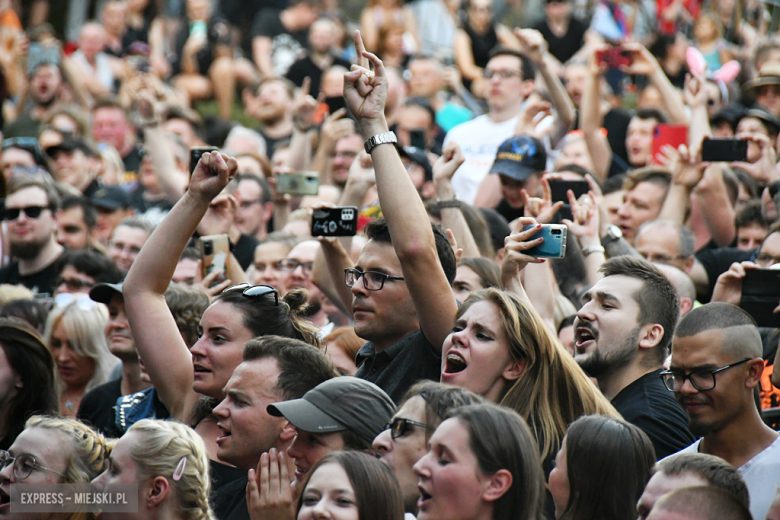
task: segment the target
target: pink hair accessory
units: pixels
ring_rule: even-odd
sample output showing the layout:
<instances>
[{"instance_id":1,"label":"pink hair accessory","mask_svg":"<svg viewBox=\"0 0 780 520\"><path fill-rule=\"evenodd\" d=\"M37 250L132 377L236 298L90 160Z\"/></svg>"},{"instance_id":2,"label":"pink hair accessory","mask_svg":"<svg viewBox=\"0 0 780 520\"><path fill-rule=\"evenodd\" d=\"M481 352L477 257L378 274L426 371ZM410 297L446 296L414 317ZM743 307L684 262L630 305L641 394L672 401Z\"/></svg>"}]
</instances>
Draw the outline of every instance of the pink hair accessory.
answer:
<instances>
[{"instance_id":1,"label":"pink hair accessory","mask_svg":"<svg viewBox=\"0 0 780 520\"><path fill-rule=\"evenodd\" d=\"M704 74L707 69L707 65L706 61L701 52L697 49L693 47L688 47L686 54L686 59L689 70L695 73L700 74Z\"/></svg>"},{"instance_id":2,"label":"pink hair accessory","mask_svg":"<svg viewBox=\"0 0 780 520\"><path fill-rule=\"evenodd\" d=\"M719 69L712 74L713 79L721 81L725 83L729 83L733 81L738 76L741 71L741 66L736 60L731 60L725 64Z\"/></svg>"},{"instance_id":3,"label":"pink hair accessory","mask_svg":"<svg viewBox=\"0 0 780 520\"><path fill-rule=\"evenodd\" d=\"M173 475L173 480L178 481L180 480L186 468L187 461L187 457L185 454L180 460Z\"/></svg>"}]
</instances>

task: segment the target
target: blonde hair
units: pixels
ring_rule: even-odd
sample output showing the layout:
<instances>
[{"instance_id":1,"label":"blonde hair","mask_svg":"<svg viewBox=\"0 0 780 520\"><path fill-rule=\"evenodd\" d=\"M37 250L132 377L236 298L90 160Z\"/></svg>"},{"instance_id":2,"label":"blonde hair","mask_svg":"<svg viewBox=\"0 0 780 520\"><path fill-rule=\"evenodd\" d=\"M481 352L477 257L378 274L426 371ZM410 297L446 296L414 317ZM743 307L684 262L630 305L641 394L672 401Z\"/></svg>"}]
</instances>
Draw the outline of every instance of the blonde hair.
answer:
<instances>
[{"instance_id":1,"label":"blonde hair","mask_svg":"<svg viewBox=\"0 0 780 520\"><path fill-rule=\"evenodd\" d=\"M55 431L69 439L72 443L72 452L69 456L61 483L89 483L106 469L108 456L110 455L114 443L105 439L102 435L76 419L51 416L35 415L26 421L25 430L36 428ZM95 513L71 513L65 516L65 520L91 520L96 517Z\"/></svg>"},{"instance_id":2,"label":"blonde hair","mask_svg":"<svg viewBox=\"0 0 780 520\"><path fill-rule=\"evenodd\" d=\"M534 309L519 299L516 295L493 288L472 293L458 311L456 319L463 315L473 303L487 301L498 307L503 328L507 337L512 358L526 360L525 369L518 379L508 382L500 404L516 411L527 421L538 441L542 460L558 448L570 424L583 415L599 414L621 419L620 415L589 379L572 357L567 352Z\"/></svg>"},{"instance_id":3,"label":"blonde hair","mask_svg":"<svg viewBox=\"0 0 780 520\"><path fill-rule=\"evenodd\" d=\"M71 347L78 355L94 360L96 365L94 374L86 388L86 392L108 381L111 372L118 359L110 353L105 335L105 328L108 318L108 311L105 305L94 302L85 295L80 295L71 302L65 305L55 307L50 313L47 319L44 335L47 346L51 346L52 332L57 325L61 323L65 330Z\"/></svg>"},{"instance_id":4,"label":"blonde hair","mask_svg":"<svg viewBox=\"0 0 780 520\"><path fill-rule=\"evenodd\" d=\"M168 480L175 493L176 507L181 516L189 520L213 520L208 500L210 492L209 461L207 450L201 437L191 428L176 422L144 419L131 426L127 432L136 432L141 438L130 451L130 457L137 464L139 479L143 480L163 476ZM173 477L181 472L179 480ZM182 472L181 464L185 464Z\"/></svg>"},{"instance_id":5,"label":"blonde hair","mask_svg":"<svg viewBox=\"0 0 780 520\"><path fill-rule=\"evenodd\" d=\"M556 294L554 297L554 312L553 319L556 331L558 330L562 322L568 317L577 314L577 309L571 301L566 297L560 294Z\"/></svg>"},{"instance_id":6,"label":"blonde hair","mask_svg":"<svg viewBox=\"0 0 780 520\"><path fill-rule=\"evenodd\" d=\"M0 307L11 301L18 299L26 299L33 300L35 297L33 293L27 288L20 285L0 284Z\"/></svg>"}]
</instances>

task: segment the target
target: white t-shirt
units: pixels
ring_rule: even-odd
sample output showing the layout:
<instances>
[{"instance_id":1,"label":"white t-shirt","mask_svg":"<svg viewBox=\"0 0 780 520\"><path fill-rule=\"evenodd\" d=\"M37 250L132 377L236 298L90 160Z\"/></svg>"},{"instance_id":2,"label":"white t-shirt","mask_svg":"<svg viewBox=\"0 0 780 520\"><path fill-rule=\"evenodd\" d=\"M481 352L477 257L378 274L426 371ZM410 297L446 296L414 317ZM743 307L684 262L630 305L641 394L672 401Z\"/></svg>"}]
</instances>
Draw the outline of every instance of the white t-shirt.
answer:
<instances>
[{"instance_id":1,"label":"white t-shirt","mask_svg":"<svg viewBox=\"0 0 780 520\"><path fill-rule=\"evenodd\" d=\"M517 116L501 123L496 123L491 120L488 115L482 115L472 120L456 126L447 133L444 142L445 146L449 141L457 142L465 157L465 161L455 173L452 180L453 189L460 200L473 204L480 185L489 171L495 159L498 147L505 141L513 136L517 121Z\"/></svg>"},{"instance_id":2,"label":"white t-shirt","mask_svg":"<svg viewBox=\"0 0 780 520\"><path fill-rule=\"evenodd\" d=\"M747 485L750 497L750 511L754 520L764 520L771 505L776 495L777 488L780 483L780 435L775 441L749 461L737 469ZM680 451L679 453L698 453L701 438L690 446Z\"/></svg>"}]
</instances>

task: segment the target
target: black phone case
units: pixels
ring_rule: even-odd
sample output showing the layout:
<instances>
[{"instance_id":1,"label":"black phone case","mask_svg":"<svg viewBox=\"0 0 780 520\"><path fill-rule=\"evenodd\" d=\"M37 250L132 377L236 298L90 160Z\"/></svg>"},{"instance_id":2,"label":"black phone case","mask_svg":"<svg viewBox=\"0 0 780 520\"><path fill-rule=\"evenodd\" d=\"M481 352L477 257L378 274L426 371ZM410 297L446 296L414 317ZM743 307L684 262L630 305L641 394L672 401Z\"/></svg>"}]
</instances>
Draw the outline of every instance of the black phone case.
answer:
<instances>
[{"instance_id":1,"label":"black phone case","mask_svg":"<svg viewBox=\"0 0 780 520\"><path fill-rule=\"evenodd\" d=\"M702 161L715 162L722 162L747 161L747 150L748 144L746 140L732 139L713 139L705 138L702 143Z\"/></svg>"},{"instance_id":2,"label":"black phone case","mask_svg":"<svg viewBox=\"0 0 780 520\"><path fill-rule=\"evenodd\" d=\"M311 230L312 236L353 236L357 234L358 212L358 208L354 206L349 206L345 207L323 208L313 210Z\"/></svg>"},{"instance_id":3,"label":"black phone case","mask_svg":"<svg viewBox=\"0 0 780 520\"><path fill-rule=\"evenodd\" d=\"M745 276L743 280L742 295L740 302L740 307L751 315L756 320L758 327L770 327L775 328L780 327L780 315L773 312L780 302L780 270L768 269L746 269Z\"/></svg>"}]
</instances>

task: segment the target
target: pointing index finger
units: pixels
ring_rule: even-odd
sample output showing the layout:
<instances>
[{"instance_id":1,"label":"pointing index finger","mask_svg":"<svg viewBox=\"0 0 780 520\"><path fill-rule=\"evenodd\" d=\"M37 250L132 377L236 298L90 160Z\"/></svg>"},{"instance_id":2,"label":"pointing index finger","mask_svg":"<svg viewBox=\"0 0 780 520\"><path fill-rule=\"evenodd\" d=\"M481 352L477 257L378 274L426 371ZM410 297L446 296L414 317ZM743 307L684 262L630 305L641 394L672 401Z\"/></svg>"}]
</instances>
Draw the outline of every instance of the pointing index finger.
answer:
<instances>
[{"instance_id":1,"label":"pointing index finger","mask_svg":"<svg viewBox=\"0 0 780 520\"><path fill-rule=\"evenodd\" d=\"M356 30L354 36L355 47L358 60L358 65L366 69L369 69L369 62L368 58L363 55L366 50L359 30Z\"/></svg>"}]
</instances>

